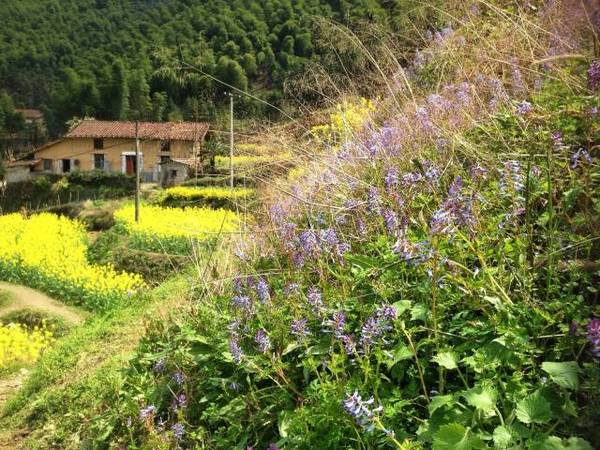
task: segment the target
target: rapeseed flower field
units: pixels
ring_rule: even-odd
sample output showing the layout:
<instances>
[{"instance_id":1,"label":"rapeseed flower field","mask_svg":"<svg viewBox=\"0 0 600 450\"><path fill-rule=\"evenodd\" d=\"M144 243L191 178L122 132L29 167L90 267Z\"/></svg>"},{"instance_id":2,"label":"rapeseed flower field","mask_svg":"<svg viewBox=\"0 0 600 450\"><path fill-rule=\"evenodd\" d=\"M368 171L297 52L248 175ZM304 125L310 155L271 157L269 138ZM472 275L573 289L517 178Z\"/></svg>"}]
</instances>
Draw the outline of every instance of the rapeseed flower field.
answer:
<instances>
[{"instance_id":1,"label":"rapeseed flower field","mask_svg":"<svg viewBox=\"0 0 600 450\"><path fill-rule=\"evenodd\" d=\"M201 242L210 242L220 234L235 232L239 229L239 218L236 213L222 209L196 208L189 208L183 209L144 205L141 209L139 224L134 221L134 205L126 205L115 212L115 218L119 227L130 235L132 245L140 250L176 254L187 254L191 252L194 244Z\"/></svg>"},{"instance_id":2,"label":"rapeseed flower field","mask_svg":"<svg viewBox=\"0 0 600 450\"><path fill-rule=\"evenodd\" d=\"M0 279L22 284L44 291L57 298L79 304L91 309L104 309L127 299L144 286L142 278L137 275L117 272L112 266L106 265L101 266L90 264L87 259L87 236L82 224L68 218L45 213L26 218L19 214L0 216Z\"/></svg>"}]
</instances>

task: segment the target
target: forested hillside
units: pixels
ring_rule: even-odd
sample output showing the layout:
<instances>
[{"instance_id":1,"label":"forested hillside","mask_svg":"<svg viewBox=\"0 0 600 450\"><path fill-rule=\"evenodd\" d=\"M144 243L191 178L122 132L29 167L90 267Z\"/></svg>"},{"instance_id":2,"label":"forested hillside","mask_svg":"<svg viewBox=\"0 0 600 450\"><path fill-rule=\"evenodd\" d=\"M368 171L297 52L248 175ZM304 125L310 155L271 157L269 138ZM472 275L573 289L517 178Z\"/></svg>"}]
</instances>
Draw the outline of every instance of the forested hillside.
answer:
<instances>
[{"instance_id":1,"label":"forested hillside","mask_svg":"<svg viewBox=\"0 0 600 450\"><path fill-rule=\"evenodd\" d=\"M323 58L324 54L331 51L330 44L320 45L316 33L317 23L324 20L344 24L373 23L385 28L402 27L402 19L418 13L417 2L410 0L267 0L208 1L204 0L24 0L0 3L0 89L11 95L17 106L40 107L46 112L51 131L58 132L71 117L92 116L104 119L211 119L227 87L215 79L245 90L249 89L260 98L276 104L281 102L285 80L301 71L306 62L321 62L330 71L351 71L356 58L348 58L341 64L333 58ZM272 112L260 102L245 100L241 112L261 115Z\"/></svg>"}]
</instances>

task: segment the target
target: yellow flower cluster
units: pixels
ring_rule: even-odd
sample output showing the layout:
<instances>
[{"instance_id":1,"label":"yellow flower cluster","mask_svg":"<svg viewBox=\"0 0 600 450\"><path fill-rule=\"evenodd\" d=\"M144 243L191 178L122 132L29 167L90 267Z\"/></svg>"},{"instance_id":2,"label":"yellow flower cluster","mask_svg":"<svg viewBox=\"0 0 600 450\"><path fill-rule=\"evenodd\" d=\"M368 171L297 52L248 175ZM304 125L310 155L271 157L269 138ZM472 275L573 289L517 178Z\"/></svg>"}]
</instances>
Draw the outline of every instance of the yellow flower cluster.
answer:
<instances>
[{"instance_id":1,"label":"yellow flower cluster","mask_svg":"<svg viewBox=\"0 0 600 450\"><path fill-rule=\"evenodd\" d=\"M312 132L321 138L333 141L351 138L353 133L361 130L365 125L370 115L375 109L374 103L370 100L362 98L356 103L345 101L336 106L336 111L330 115L330 123L313 127Z\"/></svg>"},{"instance_id":2,"label":"yellow flower cluster","mask_svg":"<svg viewBox=\"0 0 600 450\"><path fill-rule=\"evenodd\" d=\"M50 331L37 328L30 332L26 328L19 324L9 324L8 326L0 325L0 373L11 368L29 364L36 361L44 349L50 346L54 339Z\"/></svg>"},{"instance_id":3,"label":"yellow flower cluster","mask_svg":"<svg viewBox=\"0 0 600 450\"><path fill-rule=\"evenodd\" d=\"M270 156L251 156L244 155L240 156L233 156L233 162L234 168L240 169L244 169L269 162L270 162L274 159ZM229 169L230 163L230 158L225 156L215 156L215 166L217 170L224 171Z\"/></svg>"},{"instance_id":4,"label":"yellow flower cluster","mask_svg":"<svg viewBox=\"0 0 600 450\"><path fill-rule=\"evenodd\" d=\"M239 218L236 213L222 209L198 208L188 208L184 209L142 205L140 213L140 220L137 224L134 219L134 205L126 205L115 212L115 218L119 226L125 230L131 237L133 246L141 250L174 254L189 254L195 243L216 239L222 233L236 232L239 228Z\"/></svg>"},{"instance_id":5,"label":"yellow flower cluster","mask_svg":"<svg viewBox=\"0 0 600 450\"><path fill-rule=\"evenodd\" d=\"M0 279L17 282L46 292L60 299L84 305L92 309L104 309L127 298L143 286L143 280L137 275L116 272L112 266L101 266L89 264L86 257L87 249L86 232L79 222L47 213L25 218L19 214L0 216Z\"/></svg>"},{"instance_id":6,"label":"yellow flower cluster","mask_svg":"<svg viewBox=\"0 0 600 450\"><path fill-rule=\"evenodd\" d=\"M192 187L178 186L176 187L168 188L159 195L159 201L163 201L169 199L179 199L191 201L196 200L211 199L230 200L234 200L252 196L254 193L254 189L244 188L237 188L233 189L222 187Z\"/></svg>"}]
</instances>

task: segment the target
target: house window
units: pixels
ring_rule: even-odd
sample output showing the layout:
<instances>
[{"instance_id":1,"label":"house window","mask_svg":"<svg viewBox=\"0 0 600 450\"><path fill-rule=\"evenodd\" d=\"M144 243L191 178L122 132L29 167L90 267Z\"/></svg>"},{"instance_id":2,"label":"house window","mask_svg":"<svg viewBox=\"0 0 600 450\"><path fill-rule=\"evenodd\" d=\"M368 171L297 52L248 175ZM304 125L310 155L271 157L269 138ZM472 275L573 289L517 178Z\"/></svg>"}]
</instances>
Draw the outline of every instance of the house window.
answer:
<instances>
[{"instance_id":1,"label":"house window","mask_svg":"<svg viewBox=\"0 0 600 450\"><path fill-rule=\"evenodd\" d=\"M62 162L62 172L65 173L69 173L71 170L71 160L69 159L63 159Z\"/></svg>"},{"instance_id":2,"label":"house window","mask_svg":"<svg viewBox=\"0 0 600 450\"><path fill-rule=\"evenodd\" d=\"M52 171L53 165L53 160L51 159L43 159L43 170L46 171Z\"/></svg>"},{"instance_id":3,"label":"house window","mask_svg":"<svg viewBox=\"0 0 600 450\"><path fill-rule=\"evenodd\" d=\"M103 154L94 154L94 169L99 170L104 170L105 166L105 155Z\"/></svg>"},{"instance_id":4,"label":"house window","mask_svg":"<svg viewBox=\"0 0 600 450\"><path fill-rule=\"evenodd\" d=\"M171 148L171 142L167 140L165 140L160 142L160 148L162 152L170 152Z\"/></svg>"},{"instance_id":5,"label":"house window","mask_svg":"<svg viewBox=\"0 0 600 450\"><path fill-rule=\"evenodd\" d=\"M94 149L99 150L103 149L104 147L104 140L101 138L95 138L94 141Z\"/></svg>"}]
</instances>

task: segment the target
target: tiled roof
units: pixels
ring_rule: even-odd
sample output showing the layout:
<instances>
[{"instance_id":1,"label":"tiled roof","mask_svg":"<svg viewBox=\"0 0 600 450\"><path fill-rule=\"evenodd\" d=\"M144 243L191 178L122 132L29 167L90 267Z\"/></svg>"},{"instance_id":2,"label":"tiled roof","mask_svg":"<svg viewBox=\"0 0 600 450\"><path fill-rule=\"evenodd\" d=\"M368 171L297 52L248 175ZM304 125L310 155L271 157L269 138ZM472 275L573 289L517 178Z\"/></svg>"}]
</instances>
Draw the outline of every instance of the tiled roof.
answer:
<instances>
[{"instance_id":1,"label":"tiled roof","mask_svg":"<svg viewBox=\"0 0 600 450\"><path fill-rule=\"evenodd\" d=\"M197 141L203 140L209 128L208 123L192 122L182 122L178 123L172 122L159 123L155 122L139 122L139 138L145 140L151 139L166 140L172 140ZM135 122L109 121L92 120L86 119L81 122L65 135L69 138L135 138Z\"/></svg>"}]
</instances>

